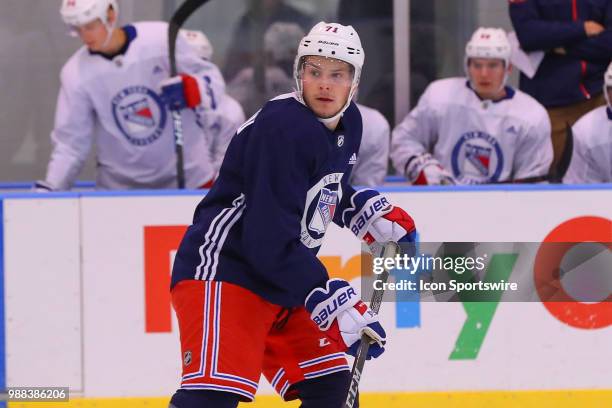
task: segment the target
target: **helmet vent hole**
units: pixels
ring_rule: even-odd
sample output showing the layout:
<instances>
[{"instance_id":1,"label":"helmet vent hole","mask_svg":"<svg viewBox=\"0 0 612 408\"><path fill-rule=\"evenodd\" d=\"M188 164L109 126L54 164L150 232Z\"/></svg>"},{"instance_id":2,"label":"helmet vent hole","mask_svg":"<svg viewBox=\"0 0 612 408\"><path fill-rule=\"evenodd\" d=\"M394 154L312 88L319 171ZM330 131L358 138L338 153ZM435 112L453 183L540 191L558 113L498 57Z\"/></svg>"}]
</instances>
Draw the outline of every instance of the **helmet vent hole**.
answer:
<instances>
[{"instance_id":1,"label":"helmet vent hole","mask_svg":"<svg viewBox=\"0 0 612 408\"><path fill-rule=\"evenodd\" d=\"M321 53L324 51L321 49L318 50L320 54Z\"/></svg>"}]
</instances>

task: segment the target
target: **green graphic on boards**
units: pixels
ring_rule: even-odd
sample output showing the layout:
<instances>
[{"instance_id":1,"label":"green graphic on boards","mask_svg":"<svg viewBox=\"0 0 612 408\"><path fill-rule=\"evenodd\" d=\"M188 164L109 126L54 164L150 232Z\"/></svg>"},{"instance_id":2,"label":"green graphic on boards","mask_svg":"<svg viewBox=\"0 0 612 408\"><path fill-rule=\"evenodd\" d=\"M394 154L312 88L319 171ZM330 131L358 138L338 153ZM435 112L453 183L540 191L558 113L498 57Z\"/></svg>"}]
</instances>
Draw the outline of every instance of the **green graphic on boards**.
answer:
<instances>
[{"instance_id":1,"label":"green graphic on boards","mask_svg":"<svg viewBox=\"0 0 612 408\"><path fill-rule=\"evenodd\" d=\"M490 291L485 294L472 292L460 292L459 297L468 316L456 341L454 349L449 356L449 360L463 360L476 359L485 338L502 295L504 291ZM493 282L508 281L519 254L494 254L490 261L483 282ZM468 273L460 274L453 273L451 278L461 282L472 282L476 280L473 275ZM479 301L475 301L477 295ZM483 296L487 298L483 302Z\"/></svg>"}]
</instances>

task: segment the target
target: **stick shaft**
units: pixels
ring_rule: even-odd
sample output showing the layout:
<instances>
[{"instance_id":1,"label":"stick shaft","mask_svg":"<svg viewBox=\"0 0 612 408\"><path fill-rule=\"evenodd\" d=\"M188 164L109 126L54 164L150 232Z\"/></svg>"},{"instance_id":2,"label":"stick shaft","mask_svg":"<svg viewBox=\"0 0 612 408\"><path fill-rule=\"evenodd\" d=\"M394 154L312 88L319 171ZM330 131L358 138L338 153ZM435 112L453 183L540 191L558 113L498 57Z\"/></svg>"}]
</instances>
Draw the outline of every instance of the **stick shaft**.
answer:
<instances>
[{"instance_id":1,"label":"stick shaft","mask_svg":"<svg viewBox=\"0 0 612 408\"><path fill-rule=\"evenodd\" d=\"M189 16L201 6L209 0L186 0L178 9L170 19L168 30L168 39L170 71L170 76L173 77L177 75L176 54L176 40L182 26ZM183 146L184 140L182 128L182 120L180 111L171 111L173 124L173 131L175 144L176 162L177 184L179 189L185 189L185 180L184 163Z\"/></svg>"},{"instance_id":2,"label":"stick shaft","mask_svg":"<svg viewBox=\"0 0 612 408\"><path fill-rule=\"evenodd\" d=\"M360 380L367 356L370 345L370 338L364 334L361 337L360 345L357 351L351 373L351 380L343 408L353 408L358 396L358 389ZM389 276L389 271L385 269L379 276L377 280L382 282L381 289L375 290L370 303L370 309L376 313L379 311L384 295L384 285L387 281ZM389 242L385 246L381 256L385 258L393 257L399 253L399 247L397 243Z\"/></svg>"}]
</instances>

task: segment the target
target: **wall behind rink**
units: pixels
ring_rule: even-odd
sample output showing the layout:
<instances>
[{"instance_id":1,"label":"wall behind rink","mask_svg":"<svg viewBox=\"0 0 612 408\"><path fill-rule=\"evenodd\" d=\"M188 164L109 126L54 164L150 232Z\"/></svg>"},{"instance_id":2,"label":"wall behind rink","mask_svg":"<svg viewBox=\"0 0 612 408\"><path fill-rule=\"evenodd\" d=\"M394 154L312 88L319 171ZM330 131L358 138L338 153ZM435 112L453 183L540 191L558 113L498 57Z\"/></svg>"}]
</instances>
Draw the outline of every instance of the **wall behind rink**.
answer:
<instances>
[{"instance_id":1,"label":"wall behind rink","mask_svg":"<svg viewBox=\"0 0 612 408\"><path fill-rule=\"evenodd\" d=\"M173 255L201 193L141 193L110 194L4 195L2 205L5 351L0 355L4 358L6 386L69 386L74 394L90 397L150 397L170 395L178 385L180 360L177 326L169 304L168 284ZM573 320L539 303L500 303L491 313L481 312L460 303L425 303L383 303L382 319L388 330L388 351L380 360L368 362L362 383L363 392L612 389L611 371L612 303L594 304L590 315L600 323L594 328L579 328ZM405 208L416 219L421 241L507 241L540 242L558 226L571 221L576 233L590 234L581 222L588 217L609 228L612 241L612 189L608 186L579 189L547 186L518 188L462 188L452 191L430 188L408 193L401 189L387 189L392 202ZM332 275L356 280L359 274L359 244L348 231L331 227L320 255ZM270 393L270 387L263 386L262 393Z\"/></svg>"}]
</instances>

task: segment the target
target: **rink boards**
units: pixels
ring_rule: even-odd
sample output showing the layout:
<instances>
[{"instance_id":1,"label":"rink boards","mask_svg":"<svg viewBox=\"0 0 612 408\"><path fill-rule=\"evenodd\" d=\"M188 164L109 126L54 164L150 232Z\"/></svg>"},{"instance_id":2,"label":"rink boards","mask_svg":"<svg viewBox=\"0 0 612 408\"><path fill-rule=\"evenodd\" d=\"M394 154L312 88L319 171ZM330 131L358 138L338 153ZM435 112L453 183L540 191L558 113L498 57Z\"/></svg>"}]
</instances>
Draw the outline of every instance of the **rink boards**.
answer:
<instances>
[{"instance_id":1,"label":"rink boards","mask_svg":"<svg viewBox=\"0 0 612 408\"><path fill-rule=\"evenodd\" d=\"M4 386L69 386L78 406L164 406L179 382L180 354L176 321L171 310L167 288L173 255L202 192L171 193L143 192L119 194L96 193L44 195L3 195L0 267L3 276L2 381ZM519 402L524 406L602 406L612 404L612 303L581 304L561 311L541 303L500 303L492 310L467 310L462 303L384 303L381 316L390 340L385 356L367 363L362 382L363 406L512 406ZM457 188L453 190L430 188L407 191L400 188L387 189L386 194L415 217L422 241L498 241L541 242L562 226L588 237L592 231L610 231L607 241L612 240L612 186L554 187ZM332 275L358 280L360 245L350 232L331 226L319 256ZM261 402L250 406L273 406L278 400L264 380L258 394L262 396ZM586 309L590 321L581 320Z\"/></svg>"}]
</instances>

